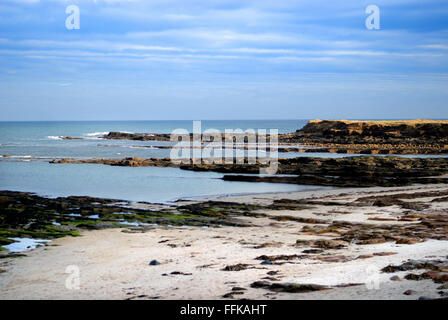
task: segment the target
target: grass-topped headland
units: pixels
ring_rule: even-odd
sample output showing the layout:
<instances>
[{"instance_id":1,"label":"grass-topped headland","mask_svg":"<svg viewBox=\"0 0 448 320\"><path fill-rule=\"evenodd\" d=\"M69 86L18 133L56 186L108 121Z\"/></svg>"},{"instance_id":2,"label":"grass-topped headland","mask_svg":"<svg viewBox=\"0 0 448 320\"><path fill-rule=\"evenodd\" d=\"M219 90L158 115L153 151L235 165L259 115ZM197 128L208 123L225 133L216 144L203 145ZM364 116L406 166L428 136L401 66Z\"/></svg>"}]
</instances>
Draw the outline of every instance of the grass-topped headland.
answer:
<instances>
[{"instance_id":1,"label":"grass-topped headland","mask_svg":"<svg viewBox=\"0 0 448 320\"><path fill-rule=\"evenodd\" d=\"M283 152L303 152L365 154L448 154L448 120L428 120L424 119L404 120L324 120L316 119L309 121L303 128L293 132L278 135L279 146L276 151ZM164 133L142 133L110 132L100 137L104 139L146 141L177 141L175 136ZM228 140L248 142L248 137L243 133L222 133L221 138L223 143ZM174 146L147 145L151 148L169 149ZM247 146L239 146L234 149L248 149ZM204 141L201 146L195 146L194 148L204 148ZM266 134L266 140L270 142L270 135ZM75 139L72 137L62 137L66 139ZM194 135L190 133L190 140Z\"/></svg>"},{"instance_id":2,"label":"grass-topped headland","mask_svg":"<svg viewBox=\"0 0 448 320\"><path fill-rule=\"evenodd\" d=\"M310 120L305 127L295 132L300 136L309 138L316 137L321 137L325 139L336 138L345 138L354 137L361 138L368 142L377 139L380 143L381 139L387 140L392 139L415 138L430 141L437 138L448 139L448 121L444 120L397 120L375 121L336 120ZM402 143L406 144L406 141L402 140Z\"/></svg>"},{"instance_id":3,"label":"grass-topped headland","mask_svg":"<svg viewBox=\"0 0 448 320\"><path fill-rule=\"evenodd\" d=\"M315 119L308 122L309 123L335 122L342 122L346 124L362 124L368 126L376 125L383 126L394 126L399 125L414 126L424 124L448 124L448 120L431 120L425 119L403 120L327 120Z\"/></svg>"},{"instance_id":4,"label":"grass-topped headland","mask_svg":"<svg viewBox=\"0 0 448 320\"><path fill-rule=\"evenodd\" d=\"M295 132L282 135L278 140L284 143L298 143L309 147L313 147L316 152L380 154L448 154L448 120L430 120L417 119L413 120L382 120L378 121L336 120L311 120L301 129Z\"/></svg>"}]
</instances>

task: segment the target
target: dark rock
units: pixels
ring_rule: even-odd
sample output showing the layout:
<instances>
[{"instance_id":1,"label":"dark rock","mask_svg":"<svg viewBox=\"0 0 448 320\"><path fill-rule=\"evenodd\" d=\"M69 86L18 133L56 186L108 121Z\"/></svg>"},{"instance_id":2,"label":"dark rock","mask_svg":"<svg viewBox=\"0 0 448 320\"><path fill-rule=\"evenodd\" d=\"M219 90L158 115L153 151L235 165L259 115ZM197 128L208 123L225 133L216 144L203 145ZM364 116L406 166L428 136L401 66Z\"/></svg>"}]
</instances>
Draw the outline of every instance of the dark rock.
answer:
<instances>
[{"instance_id":1,"label":"dark rock","mask_svg":"<svg viewBox=\"0 0 448 320\"><path fill-rule=\"evenodd\" d=\"M445 283L437 288L439 290L448 289L448 282L446 283Z\"/></svg>"},{"instance_id":2,"label":"dark rock","mask_svg":"<svg viewBox=\"0 0 448 320\"><path fill-rule=\"evenodd\" d=\"M419 274L415 274L409 273L411 274L407 274L404 278L407 280L419 281L422 280L430 279L430 277L425 273Z\"/></svg>"},{"instance_id":3,"label":"dark rock","mask_svg":"<svg viewBox=\"0 0 448 320\"><path fill-rule=\"evenodd\" d=\"M318 254L324 252L324 250L320 249L310 249L306 250L303 250L302 253L307 254Z\"/></svg>"},{"instance_id":4,"label":"dark rock","mask_svg":"<svg viewBox=\"0 0 448 320\"><path fill-rule=\"evenodd\" d=\"M409 185L413 183L446 183L448 179L436 177L448 172L448 160L443 158L412 158L390 157L349 157L338 159L332 159L304 157L284 158L278 160L278 169L277 173L293 175L293 176L224 175L223 180L230 181L263 182L290 183L296 184L350 187L391 186ZM258 173L262 164L258 163L252 165L219 163L181 164L167 158L159 159L155 158L147 159L129 157L122 159L89 159L85 160L73 159L66 159L54 160L50 162L55 164L74 163L85 163L138 167L148 166L163 167L177 167L184 170L201 171L214 171L228 174L233 173ZM421 204L410 203L401 204L410 208L416 207L423 208ZM386 205L385 200L375 200L378 205Z\"/></svg>"},{"instance_id":5,"label":"dark rock","mask_svg":"<svg viewBox=\"0 0 448 320\"><path fill-rule=\"evenodd\" d=\"M230 292L222 296L224 298L233 298L234 295L240 295L244 294L244 292L238 291L234 291Z\"/></svg>"},{"instance_id":6,"label":"dark rock","mask_svg":"<svg viewBox=\"0 0 448 320\"><path fill-rule=\"evenodd\" d=\"M169 274L174 275L192 275L192 273L186 273L178 271L174 271Z\"/></svg>"},{"instance_id":7,"label":"dark rock","mask_svg":"<svg viewBox=\"0 0 448 320\"><path fill-rule=\"evenodd\" d=\"M433 282L438 283L444 283L448 282L448 273L444 272L433 271L429 271L425 273L426 275L427 276L433 280Z\"/></svg>"},{"instance_id":8,"label":"dark rock","mask_svg":"<svg viewBox=\"0 0 448 320\"><path fill-rule=\"evenodd\" d=\"M227 266L221 270L225 271L239 271L248 269L251 266L247 264L235 264L237 265L231 265Z\"/></svg>"},{"instance_id":9,"label":"dark rock","mask_svg":"<svg viewBox=\"0 0 448 320\"><path fill-rule=\"evenodd\" d=\"M259 256L254 259L259 260L260 260L272 262L280 260L284 260L287 261L300 259L305 258L308 256L306 255L298 255L294 254L292 255L277 255L269 256L265 255ZM266 264L270 264L268 263L263 263Z\"/></svg>"},{"instance_id":10,"label":"dark rock","mask_svg":"<svg viewBox=\"0 0 448 320\"><path fill-rule=\"evenodd\" d=\"M408 290L403 293L405 295L412 295L416 293L416 291L412 290Z\"/></svg>"},{"instance_id":11,"label":"dark rock","mask_svg":"<svg viewBox=\"0 0 448 320\"><path fill-rule=\"evenodd\" d=\"M280 280L274 277L268 276L264 277L261 279L263 280L278 281Z\"/></svg>"},{"instance_id":12,"label":"dark rock","mask_svg":"<svg viewBox=\"0 0 448 320\"><path fill-rule=\"evenodd\" d=\"M251 284L251 288L262 288L267 289L271 291L277 292L300 293L316 291L330 289L329 287L320 285L312 284L306 284L284 283L270 283L266 281L257 281Z\"/></svg>"},{"instance_id":13,"label":"dark rock","mask_svg":"<svg viewBox=\"0 0 448 320\"><path fill-rule=\"evenodd\" d=\"M446 261L438 260L410 260L398 266L396 266L390 265L385 267L381 270L382 272L391 273L401 271L406 271L420 269L439 270L446 265Z\"/></svg>"},{"instance_id":14,"label":"dark rock","mask_svg":"<svg viewBox=\"0 0 448 320\"><path fill-rule=\"evenodd\" d=\"M149 262L150 267L151 266L160 265L160 262L156 260L153 260Z\"/></svg>"},{"instance_id":15,"label":"dark rock","mask_svg":"<svg viewBox=\"0 0 448 320\"><path fill-rule=\"evenodd\" d=\"M448 292L446 291L440 291L438 292L440 296L444 297L448 297Z\"/></svg>"},{"instance_id":16,"label":"dark rock","mask_svg":"<svg viewBox=\"0 0 448 320\"><path fill-rule=\"evenodd\" d=\"M393 276L389 279L392 281L402 281L402 279L398 276Z\"/></svg>"},{"instance_id":17,"label":"dark rock","mask_svg":"<svg viewBox=\"0 0 448 320\"><path fill-rule=\"evenodd\" d=\"M279 141L286 143L298 143L316 148L320 152L354 153L371 154L410 154L427 153L431 154L444 153L448 142L448 122L444 121L419 120L397 121L357 121L335 120L311 120L302 129L298 130L294 133L280 134Z\"/></svg>"},{"instance_id":18,"label":"dark rock","mask_svg":"<svg viewBox=\"0 0 448 320\"><path fill-rule=\"evenodd\" d=\"M417 299L420 300L433 300L437 299L437 298L426 296L421 296Z\"/></svg>"},{"instance_id":19,"label":"dark rock","mask_svg":"<svg viewBox=\"0 0 448 320\"><path fill-rule=\"evenodd\" d=\"M234 287L233 286L232 291L245 291L248 290L242 287Z\"/></svg>"},{"instance_id":20,"label":"dark rock","mask_svg":"<svg viewBox=\"0 0 448 320\"><path fill-rule=\"evenodd\" d=\"M363 285L366 283L347 283L345 284L339 284L334 287L340 288L343 288L357 286Z\"/></svg>"},{"instance_id":21,"label":"dark rock","mask_svg":"<svg viewBox=\"0 0 448 320\"><path fill-rule=\"evenodd\" d=\"M253 282L250 286L253 288L268 288L270 285L270 283L266 281L255 281L257 282Z\"/></svg>"}]
</instances>

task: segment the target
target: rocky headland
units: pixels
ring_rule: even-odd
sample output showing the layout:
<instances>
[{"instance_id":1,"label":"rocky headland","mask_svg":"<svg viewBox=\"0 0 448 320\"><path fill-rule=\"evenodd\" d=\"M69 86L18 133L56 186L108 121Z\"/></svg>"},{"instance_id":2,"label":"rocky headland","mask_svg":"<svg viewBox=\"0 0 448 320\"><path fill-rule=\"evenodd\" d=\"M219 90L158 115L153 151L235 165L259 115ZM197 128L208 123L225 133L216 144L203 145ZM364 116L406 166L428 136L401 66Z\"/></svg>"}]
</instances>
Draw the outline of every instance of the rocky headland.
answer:
<instances>
[{"instance_id":1,"label":"rocky headland","mask_svg":"<svg viewBox=\"0 0 448 320\"><path fill-rule=\"evenodd\" d=\"M448 120L408 120L386 121L360 121L338 120L310 120L304 128L291 133L279 134L278 138L279 146L277 150L281 152L308 152L358 154L448 154ZM159 133L135 133L111 132L101 137L105 139L121 139L141 141L170 141L170 135ZM222 142L230 138L236 142L238 134L221 134ZM270 138L267 134L266 139L269 144ZM242 140L248 141L247 137ZM271 150L268 144L267 149ZM190 138L194 137L190 133Z\"/></svg>"},{"instance_id":2,"label":"rocky headland","mask_svg":"<svg viewBox=\"0 0 448 320\"><path fill-rule=\"evenodd\" d=\"M337 120L311 120L305 127L295 132L282 135L278 140L287 143L297 143L315 148L320 152L345 153L374 154L448 154L448 121L424 120L382 121L359 121Z\"/></svg>"}]
</instances>

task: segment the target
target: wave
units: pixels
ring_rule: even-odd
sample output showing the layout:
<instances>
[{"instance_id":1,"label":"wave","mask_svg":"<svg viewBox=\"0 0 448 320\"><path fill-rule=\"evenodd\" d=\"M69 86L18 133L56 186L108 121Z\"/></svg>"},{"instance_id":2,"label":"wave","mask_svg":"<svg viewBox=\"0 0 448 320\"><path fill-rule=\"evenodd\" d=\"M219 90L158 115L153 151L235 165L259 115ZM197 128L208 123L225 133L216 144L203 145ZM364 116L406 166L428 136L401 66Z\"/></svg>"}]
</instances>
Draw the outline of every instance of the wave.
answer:
<instances>
[{"instance_id":1,"label":"wave","mask_svg":"<svg viewBox=\"0 0 448 320\"><path fill-rule=\"evenodd\" d=\"M47 136L48 139L57 140L62 140L62 136Z\"/></svg>"},{"instance_id":2,"label":"wave","mask_svg":"<svg viewBox=\"0 0 448 320\"><path fill-rule=\"evenodd\" d=\"M107 131L104 131L106 132L98 132L86 133L82 135L86 137L96 138L104 136L109 134L111 132ZM123 131L119 131L122 133L133 134L133 132Z\"/></svg>"},{"instance_id":3,"label":"wave","mask_svg":"<svg viewBox=\"0 0 448 320\"><path fill-rule=\"evenodd\" d=\"M8 161L25 162L30 162L34 157L29 155L21 156L5 155L1 155L0 157L2 160L3 161Z\"/></svg>"},{"instance_id":4,"label":"wave","mask_svg":"<svg viewBox=\"0 0 448 320\"><path fill-rule=\"evenodd\" d=\"M83 135L84 137L92 139L100 139L104 136L110 133L108 132L94 132L90 133L87 133Z\"/></svg>"},{"instance_id":5,"label":"wave","mask_svg":"<svg viewBox=\"0 0 448 320\"><path fill-rule=\"evenodd\" d=\"M10 155L4 154L6 155L0 155L1 160L20 161L28 161L26 162L33 160L50 160L67 158L74 159L86 159L86 157L82 157L64 156L50 156L52 155L46 156L42 156L22 155Z\"/></svg>"},{"instance_id":6,"label":"wave","mask_svg":"<svg viewBox=\"0 0 448 320\"><path fill-rule=\"evenodd\" d=\"M122 146L125 147L133 149L148 149L150 150L155 149L159 149L159 148L152 146Z\"/></svg>"},{"instance_id":7,"label":"wave","mask_svg":"<svg viewBox=\"0 0 448 320\"><path fill-rule=\"evenodd\" d=\"M30 155L9 155L7 156L3 156L1 157L8 158L23 159L30 159L34 157Z\"/></svg>"},{"instance_id":8,"label":"wave","mask_svg":"<svg viewBox=\"0 0 448 320\"><path fill-rule=\"evenodd\" d=\"M87 136L94 137L97 136L101 136L109 134L109 132L94 132L92 133L88 133L84 135Z\"/></svg>"}]
</instances>

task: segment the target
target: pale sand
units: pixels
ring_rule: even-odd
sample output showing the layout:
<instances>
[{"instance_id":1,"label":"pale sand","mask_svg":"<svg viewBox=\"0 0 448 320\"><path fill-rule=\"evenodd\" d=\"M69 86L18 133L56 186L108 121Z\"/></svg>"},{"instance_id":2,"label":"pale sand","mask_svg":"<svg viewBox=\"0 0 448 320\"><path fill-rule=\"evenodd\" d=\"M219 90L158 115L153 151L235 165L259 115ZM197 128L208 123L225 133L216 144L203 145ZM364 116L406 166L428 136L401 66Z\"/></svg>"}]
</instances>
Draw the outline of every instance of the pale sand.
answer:
<instances>
[{"instance_id":1,"label":"pale sand","mask_svg":"<svg viewBox=\"0 0 448 320\"><path fill-rule=\"evenodd\" d=\"M308 236L299 233L304 224L291 221L279 222L266 218L240 218L253 223L253 227L241 228L232 227L210 228L186 227L182 228L164 227L155 228L145 233L126 233L119 229L114 229L84 232L82 237L56 239L49 246L41 247L27 253L28 257L0 260L0 268L6 272L0 273L0 299L126 299L146 295L141 299L220 299L235 286L247 288L243 295L234 295L236 299L416 299L420 296L438 297L436 288L440 286L430 280L418 281L390 281L391 274L377 272L388 264L400 264L408 259L419 259L427 257L446 257L448 253L448 241L431 240L411 245L399 245L392 243L369 245L351 245L345 249L326 251L334 254L354 257L375 252L395 252L399 254L340 262L323 262L307 259L294 261L281 265L262 265L255 258L261 255L300 254L306 248L293 246L298 239L327 239L329 236ZM288 198L293 199L316 197L325 197L334 201L350 202L361 195L367 195L438 190L448 190L446 185L427 185L398 188L341 189L278 194L254 195L214 198L219 200L268 204L274 199ZM366 222L369 216L365 213L376 213L375 217L389 217L402 209L395 206L387 207L350 207L349 214L346 207L332 206L330 211L327 207L317 207L298 211L286 210L278 211L266 210L262 212L272 215L288 215L321 219ZM250 284L267 276L267 271L280 271L275 277L281 282L308 283L331 285L347 283L368 283L374 287L369 289L366 285L307 293L276 293L263 289L250 288ZM66 268L71 265L79 267L81 288L77 290L66 289ZM239 271L221 271L225 266L239 263L249 264L255 268ZM445 201L434 204L439 209L447 210ZM257 249L253 247L268 242L276 245ZM153 266L147 265L153 259L160 261L161 265ZM404 295L403 292L410 289L417 292L413 295ZM174 270L192 275L171 275ZM387 222L370 221L368 223L391 223ZM400 272L396 275L402 276L408 272Z\"/></svg>"}]
</instances>

